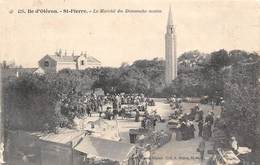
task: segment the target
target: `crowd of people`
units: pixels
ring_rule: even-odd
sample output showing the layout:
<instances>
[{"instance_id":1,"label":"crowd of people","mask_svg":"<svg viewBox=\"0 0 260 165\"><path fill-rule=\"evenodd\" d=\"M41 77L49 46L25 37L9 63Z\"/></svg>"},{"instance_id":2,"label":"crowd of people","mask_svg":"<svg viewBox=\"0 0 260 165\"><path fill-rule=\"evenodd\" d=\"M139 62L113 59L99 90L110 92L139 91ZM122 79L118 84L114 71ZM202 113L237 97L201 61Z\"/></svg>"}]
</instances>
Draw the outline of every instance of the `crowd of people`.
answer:
<instances>
[{"instance_id":1,"label":"crowd of people","mask_svg":"<svg viewBox=\"0 0 260 165\"><path fill-rule=\"evenodd\" d=\"M149 98L146 98L143 94L137 95L128 95L120 94L122 95L118 95L113 98L106 101L106 103L105 118L110 120L112 118L110 117L111 115L114 120L116 116L120 116L123 118L121 119L130 118L135 118L135 121L138 122L140 121L141 111L146 112L147 108L147 107L153 100Z\"/></svg>"},{"instance_id":2,"label":"crowd of people","mask_svg":"<svg viewBox=\"0 0 260 165\"><path fill-rule=\"evenodd\" d=\"M205 141L209 140L212 135L212 131L214 122L214 114L213 112L209 112L205 117L204 114L198 103L197 105L191 108L189 113L183 113L182 100L177 98L176 96L171 97L173 98L168 98L167 100L170 104L172 108L173 112L170 117L179 121L179 127L178 125L179 131L180 131L182 136L182 140L188 140L195 137L195 125L193 124L197 123L198 129L198 136L203 138Z\"/></svg>"},{"instance_id":3,"label":"crowd of people","mask_svg":"<svg viewBox=\"0 0 260 165\"><path fill-rule=\"evenodd\" d=\"M151 115L150 116L146 110L146 114L145 112L142 122L141 120L141 127L145 128L146 129L153 130L155 128L156 124L159 119L156 115L155 113Z\"/></svg>"},{"instance_id":4,"label":"crowd of people","mask_svg":"<svg viewBox=\"0 0 260 165\"><path fill-rule=\"evenodd\" d=\"M80 116L86 116L91 117L93 113L95 113L99 114L99 117L102 117L109 120L114 119L118 116L122 116L122 119L130 117L128 113L135 113L135 121L139 121L140 114L139 111L145 111L148 105L154 105L154 100L149 98L147 98L142 94L114 94L98 95L91 93L93 94L86 95L74 100L78 100L74 103L72 103L69 99L65 100L63 100L63 113L69 112L70 111L74 112ZM125 105L134 107L134 109L131 109L131 112L126 108L122 106Z\"/></svg>"}]
</instances>

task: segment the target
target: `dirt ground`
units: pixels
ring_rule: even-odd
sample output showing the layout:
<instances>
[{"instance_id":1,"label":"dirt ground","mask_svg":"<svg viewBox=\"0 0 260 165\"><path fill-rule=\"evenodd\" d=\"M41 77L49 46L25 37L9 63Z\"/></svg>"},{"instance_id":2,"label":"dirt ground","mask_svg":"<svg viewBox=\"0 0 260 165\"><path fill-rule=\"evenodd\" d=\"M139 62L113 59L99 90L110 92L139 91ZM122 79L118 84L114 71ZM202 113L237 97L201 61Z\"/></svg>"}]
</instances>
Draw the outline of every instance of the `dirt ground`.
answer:
<instances>
[{"instance_id":1,"label":"dirt ground","mask_svg":"<svg viewBox=\"0 0 260 165\"><path fill-rule=\"evenodd\" d=\"M170 165L200 165L205 164L209 156L205 151L205 161L201 162L199 158L199 154L196 150L202 137L198 137L198 132L197 123L195 123L195 128L196 130L194 139L183 141L176 141L176 135L174 131L172 138L170 142L154 151L152 155L154 165L163 165L161 164ZM123 119L119 116L117 120L119 129L119 134L121 141L126 143L130 143L129 134L129 129L133 129L140 128L142 122L135 122L134 119L135 118ZM148 111L150 112L156 110L157 114L159 114L162 118L167 120L169 115L172 111L170 105L166 103L166 99L155 99L155 106L148 106ZM213 111L211 105L199 105L204 112L204 116L209 112L214 111L215 117L220 114L220 107L215 107ZM182 103L184 111L184 113L189 112L191 108L197 104L195 103ZM157 123L156 130L168 130L167 126L167 122L163 123ZM88 118L88 120L94 120L92 121L99 119L98 114L93 114L92 118ZM112 125L116 125L116 120L104 120ZM206 149L212 149L211 142L206 142Z\"/></svg>"}]
</instances>

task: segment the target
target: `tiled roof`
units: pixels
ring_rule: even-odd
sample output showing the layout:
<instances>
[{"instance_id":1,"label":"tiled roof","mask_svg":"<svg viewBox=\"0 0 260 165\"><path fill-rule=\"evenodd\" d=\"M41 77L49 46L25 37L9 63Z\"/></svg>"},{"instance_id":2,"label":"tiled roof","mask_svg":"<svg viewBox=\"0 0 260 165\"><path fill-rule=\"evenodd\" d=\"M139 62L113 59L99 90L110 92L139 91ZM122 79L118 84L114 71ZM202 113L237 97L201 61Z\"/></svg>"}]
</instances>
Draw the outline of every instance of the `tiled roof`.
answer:
<instances>
[{"instance_id":1,"label":"tiled roof","mask_svg":"<svg viewBox=\"0 0 260 165\"><path fill-rule=\"evenodd\" d=\"M91 56L87 56L87 62L91 62L102 63L100 61L95 58Z\"/></svg>"},{"instance_id":2,"label":"tiled roof","mask_svg":"<svg viewBox=\"0 0 260 165\"><path fill-rule=\"evenodd\" d=\"M81 57L79 56L81 55L71 56L63 56L53 55L49 55L52 59L58 62L76 62L77 58ZM95 58L91 56L87 56L86 59L87 57L87 62L96 63L101 63L100 61Z\"/></svg>"},{"instance_id":3,"label":"tiled roof","mask_svg":"<svg viewBox=\"0 0 260 165\"><path fill-rule=\"evenodd\" d=\"M66 129L61 129L59 133L57 134L53 133L45 135L40 137L41 140L53 142L57 143L66 144L70 142L74 139L84 134L84 132L82 131Z\"/></svg>"},{"instance_id":4,"label":"tiled roof","mask_svg":"<svg viewBox=\"0 0 260 165\"><path fill-rule=\"evenodd\" d=\"M75 62L75 60L80 56L62 56L54 55L50 55L50 57L54 60L58 62Z\"/></svg>"}]
</instances>

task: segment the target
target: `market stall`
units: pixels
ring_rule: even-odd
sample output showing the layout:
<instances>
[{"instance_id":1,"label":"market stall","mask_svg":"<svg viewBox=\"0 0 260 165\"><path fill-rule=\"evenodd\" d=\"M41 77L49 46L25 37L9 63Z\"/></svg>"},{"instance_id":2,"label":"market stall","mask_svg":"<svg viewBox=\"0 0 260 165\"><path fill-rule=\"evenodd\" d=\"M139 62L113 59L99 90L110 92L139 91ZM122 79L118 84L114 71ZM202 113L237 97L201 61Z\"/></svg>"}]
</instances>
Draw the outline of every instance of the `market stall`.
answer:
<instances>
[{"instance_id":1,"label":"market stall","mask_svg":"<svg viewBox=\"0 0 260 165\"><path fill-rule=\"evenodd\" d=\"M159 131L149 131L149 129L140 128L138 129L130 129L129 131L130 143L133 143L138 144L141 146L148 145L148 144L155 148L159 147L167 143L171 140L172 134L171 132Z\"/></svg>"},{"instance_id":2,"label":"market stall","mask_svg":"<svg viewBox=\"0 0 260 165\"><path fill-rule=\"evenodd\" d=\"M124 115L125 118L134 118L136 113L135 111L137 110L137 106L136 105L128 104L123 104L125 105L121 105L121 109L119 113L120 115Z\"/></svg>"},{"instance_id":3,"label":"market stall","mask_svg":"<svg viewBox=\"0 0 260 165\"><path fill-rule=\"evenodd\" d=\"M129 159L134 153L135 155L135 149L136 147L134 145L120 142L104 139L94 137L86 136L81 141L73 150L79 154L74 154L78 157L83 157L86 163L84 164L106 164L117 165L121 164L125 165L128 164Z\"/></svg>"},{"instance_id":4,"label":"market stall","mask_svg":"<svg viewBox=\"0 0 260 165\"><path fill-rule=\"evenodd\" d=\"M219 165L238 165L240 162L239 158L238 158L232 150L226 150L226 151L220 148L218 148L217 151L216 163Z\"/></svg>"}]
</instances>

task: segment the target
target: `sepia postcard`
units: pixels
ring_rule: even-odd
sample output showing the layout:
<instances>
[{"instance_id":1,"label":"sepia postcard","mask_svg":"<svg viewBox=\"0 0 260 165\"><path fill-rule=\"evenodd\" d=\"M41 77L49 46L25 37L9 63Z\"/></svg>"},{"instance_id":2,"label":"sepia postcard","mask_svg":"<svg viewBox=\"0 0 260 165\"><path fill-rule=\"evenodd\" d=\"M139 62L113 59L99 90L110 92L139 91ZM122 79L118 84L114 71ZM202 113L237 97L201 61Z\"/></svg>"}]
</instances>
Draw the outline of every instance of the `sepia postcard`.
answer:
<instances>
[{"instance_id":1,"label":"sepia postcard","mask_svg":"<svg viewBox=\"0 0 260 165\"><path fill-rule=\"evenodd\" d=\"M0 0L0 105L0 165L260 165L260 15L260 0L56 0Z\"/></svg>"}]
</instances>

